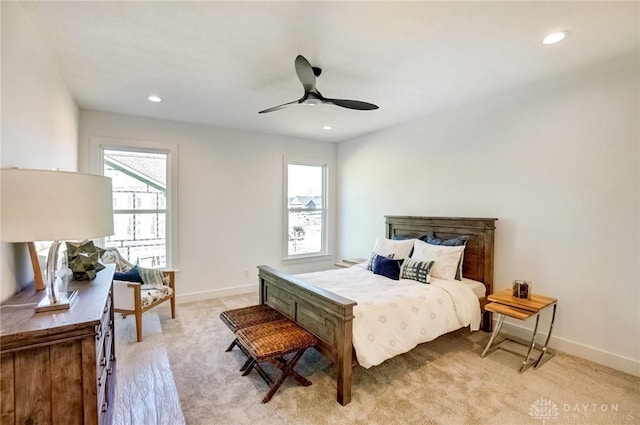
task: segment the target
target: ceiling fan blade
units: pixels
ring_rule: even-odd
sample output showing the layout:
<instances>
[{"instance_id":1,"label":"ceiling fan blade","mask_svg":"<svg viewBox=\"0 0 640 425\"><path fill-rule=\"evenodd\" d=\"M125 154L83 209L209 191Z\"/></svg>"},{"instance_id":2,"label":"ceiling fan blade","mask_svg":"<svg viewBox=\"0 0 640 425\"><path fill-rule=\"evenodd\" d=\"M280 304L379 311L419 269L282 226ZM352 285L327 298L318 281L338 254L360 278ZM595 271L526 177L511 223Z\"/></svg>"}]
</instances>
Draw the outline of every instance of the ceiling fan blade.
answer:
<instances>
[{"instance_id":1,"label":"ceiling fan blade","mask_svg":"<svg viewBox=\"0 0 640 425\"><path fill-rule=\"evenodd\" d=\"M324 98L324 100L335 105L350 109L361 110L374 110L379 108L377 105L365 102L353 100L337 99Z\"/></svg>"},{"instance_id":2,"label":"ceiling fan blade","mask_svg":"<svg viewBox=\"0 0 640 425\"><path fill-rule=\"evenodd\" d=\"M299 103L298 99L294 101L290 102L273 107L257 112L261 114L264 113L266 113L276 111L284 108L288 106L289 105Z\"/></svg>"},{"instance_id":3,"label":"ceiling fan blade","mask_svg":"<svg viewBox=\"0 0 640 425\"><path fill-rule=\"evenodd\" d=\"M297 55L295 62L295 67L297 75L303 86L305 90L305 94L315 90L316 86L316 77L314 73L313 69L309 62L301 55Z\"/></svg>"}]
</instances>

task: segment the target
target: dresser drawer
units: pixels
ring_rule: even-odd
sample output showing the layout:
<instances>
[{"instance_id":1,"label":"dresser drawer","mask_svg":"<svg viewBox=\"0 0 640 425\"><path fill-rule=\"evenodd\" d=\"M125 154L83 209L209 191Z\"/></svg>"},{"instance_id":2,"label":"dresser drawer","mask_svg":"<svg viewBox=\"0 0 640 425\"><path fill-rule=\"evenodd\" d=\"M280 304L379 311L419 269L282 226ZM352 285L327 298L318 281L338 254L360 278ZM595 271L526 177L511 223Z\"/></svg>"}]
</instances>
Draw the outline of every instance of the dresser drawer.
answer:
<instances>
[{"instance_id":1,"label":"dresser drawer","mask_svg":"<svg viewBox=\"0 0 640 425\"><path fill-rule=\"evenodd\" d=\"M110 424L114 392L115 364L113 364L109 367L105 368L102 375L98 380L98 424L103 425Z\"/></svg>"},{"instance_id":2,"label":"dresser drawer","mask_svg":"<svg viewBox=\"0 0 640 425\"><path fill-rule=\"evenodd\" d=\"M112 298L112 291L110 291L104 308L102 317L96 333L97 388L98 398L98 424L103 425L110 424L114 390L115 366L114 337L113 309Z\"/></svg>"},{"instance_id":3,"label":"dresser drawer","mask_svg":"<svg viewBox=\"0 0 640 425\"><path fill-rule=\"evenodd\" d=\"M96 358L97 376L100 377L104 369L108 367L111 361L114 357L113 348L113 341L114 333L111 291L109 294L108 300L103 311L103 315L100 323L96 329Z\"/></svg>"}]
</instances>

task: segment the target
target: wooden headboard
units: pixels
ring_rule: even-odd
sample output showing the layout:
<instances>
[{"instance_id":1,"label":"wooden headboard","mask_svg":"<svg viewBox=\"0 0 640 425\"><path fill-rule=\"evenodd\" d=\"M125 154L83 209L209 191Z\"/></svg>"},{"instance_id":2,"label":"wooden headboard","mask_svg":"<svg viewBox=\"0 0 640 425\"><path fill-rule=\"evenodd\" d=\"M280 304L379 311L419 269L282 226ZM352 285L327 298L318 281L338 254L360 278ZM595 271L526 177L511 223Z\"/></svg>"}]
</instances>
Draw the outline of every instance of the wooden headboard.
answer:
<instances>
[{"instance_id":1,"label":"wooden headboard","mask_svg":"<svg viewBox=\"0 0 640 425\"><path fill-rule=\"evenodd\" d=\"M487 295L493 293L494 247L494 235L496 218L461 218L439 217L393 216L386 216L386 237L390 239L394 237L405 237L418 238L428 234L443 239L448 239L465 235L469 237L464 253L463 270L463 277L479 281L485 284Z\"/></svg>"}]
</instances>

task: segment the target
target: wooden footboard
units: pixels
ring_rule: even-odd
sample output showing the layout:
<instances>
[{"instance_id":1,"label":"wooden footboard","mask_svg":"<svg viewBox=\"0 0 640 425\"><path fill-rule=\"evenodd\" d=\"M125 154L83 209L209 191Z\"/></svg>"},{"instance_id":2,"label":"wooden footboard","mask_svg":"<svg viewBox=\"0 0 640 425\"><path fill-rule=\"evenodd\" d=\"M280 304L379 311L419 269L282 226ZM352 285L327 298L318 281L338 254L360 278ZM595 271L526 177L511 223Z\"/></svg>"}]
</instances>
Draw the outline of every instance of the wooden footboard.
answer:
<instances>
[{"instance_id":1,"label":"wooden footboard","mask_svg":"<svg viewBox=\"0 0 640 425\"><path fill-rule=\"evenodd\" d=\"M337 401L342 405L347 405L351 400L351 390L353 357L352 334L353 308L356 302L311 285L290 275L281 272L269 266L258 266L260 286L260 303L265 303L289 317L302 327L313 334L319 339L317 350L338 366L337 383Z\"/></svg>"},{"instance_id":2,"label":"wooden footboard","mask_svg":"<svg viewBox=\"0 0 640 425\"><path fill-rule=\"evenodd\" d=\"M319 339L318 351L338 366L337 387L337 401L342 405L348 404L351 400L352 368L356 364L352 341L353 308L357 303L351 300L314 286L271 267L258 265L260 285L260 302L265 303L286 315ZM399 239L424 237L426 235L447 239L463 236L468 238L464 251L463 276L484 283L487 295L493 293L494 243L495 218L416 217L410 216L386 216L386 237ZM490 311L483 314L483 329L490 332L492 323ZM486 297L480 300L483 307L486 302Z\"/></svg>"}]
</instances>

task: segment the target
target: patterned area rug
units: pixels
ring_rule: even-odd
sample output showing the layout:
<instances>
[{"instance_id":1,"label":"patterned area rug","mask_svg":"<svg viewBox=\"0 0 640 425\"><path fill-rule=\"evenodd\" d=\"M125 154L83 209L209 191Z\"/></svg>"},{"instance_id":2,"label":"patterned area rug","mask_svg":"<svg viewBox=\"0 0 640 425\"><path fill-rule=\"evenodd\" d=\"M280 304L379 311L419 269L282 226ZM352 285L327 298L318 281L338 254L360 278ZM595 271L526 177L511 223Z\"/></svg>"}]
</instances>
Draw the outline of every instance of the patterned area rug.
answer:
<instances>
[{"instance_id":1,"label":"patterned area rug","mask_svg":"<svg viewBox=\"0 0 640 425\"><path fill-rule=\"evenodd\" d=\"M189 425L228 424L476 424L573 424L640 424L640 379L578 358L560 353L539 369L517 374L521 358L500 350L483 359L479 356L490 335L482 332L471 333L464 329L441 337L370 369L358 367L354 370L352 402L344 408L337 403L335 385L336 368L313 349L307 351L295 369L314 383L309 387L298 386L292 379L287 380L269 403L260 404L268 388L255 371L243 378L239 371L245 357L237 350L224 352L234 337L218 317L223 310L257 303L255 295L224 298L179 305L176 319L171 321L168 310L160 313L168 354L186 421Z\"/></svg>"}]
</instances>

